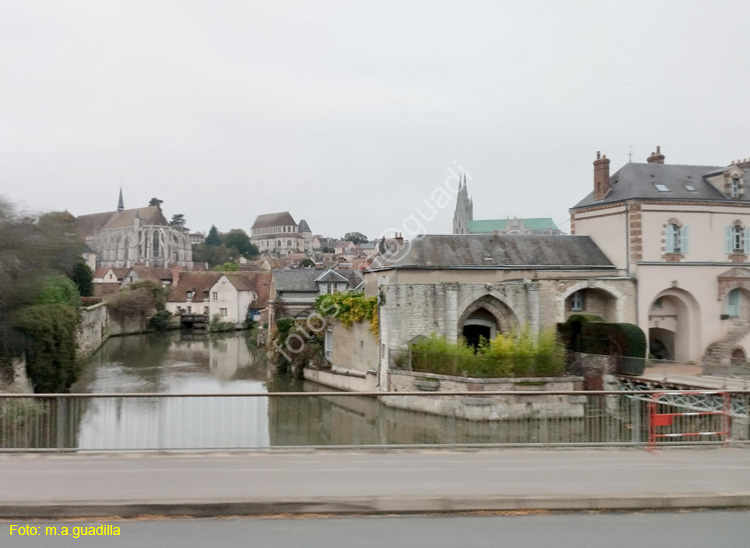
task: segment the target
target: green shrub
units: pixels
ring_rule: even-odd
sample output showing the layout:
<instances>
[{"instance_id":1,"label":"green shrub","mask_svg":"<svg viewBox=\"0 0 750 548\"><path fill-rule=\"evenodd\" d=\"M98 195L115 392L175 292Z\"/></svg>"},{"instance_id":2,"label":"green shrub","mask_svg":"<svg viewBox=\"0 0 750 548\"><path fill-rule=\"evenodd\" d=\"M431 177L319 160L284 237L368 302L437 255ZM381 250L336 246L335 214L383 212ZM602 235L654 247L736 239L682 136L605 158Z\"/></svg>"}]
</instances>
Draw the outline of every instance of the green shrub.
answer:
<instances>
[{"instance_id":1,"label":"green shrub","mask_svg":"<svg viewBox=\"0 0 750 548\"><path fill-rule=\"evenodd\" d=\"M35 305L22 308L15 315L14 322L16 329L26 337L26 361L27 373L35 392L56 393L65 391L75 382L78 372L76 361L76 335L78 324L78 314L75 308L66 304L57 303L49 305Z\"/></svg>"},{"instance_id":2,"label":"green shrub","mask_svg":"<svg viewBox=\"0 0 750 548\"><path fill-rule=\"evenodd\" d=\"M462 340L452 343L434 334L413 344L411 348L412 370L451 375L463 375L481 377L562 376L565 372L565 351L553 330L544 330L536 337L527 326L511 334L501 334L489 341L482 339L476 349Z\"/></svg>"},{"instance_id":3,"label":"green shrub","mask_svg":"<svg viewBox=\"0 0 750 548\"><path fill-rule=\"evenodd\" d=\"M168 329L170 321L172 315L169 311L165 310L160 310L149 319L148 326L149 330L160 332L166 331Z\"/></svg>"}]
</instances>

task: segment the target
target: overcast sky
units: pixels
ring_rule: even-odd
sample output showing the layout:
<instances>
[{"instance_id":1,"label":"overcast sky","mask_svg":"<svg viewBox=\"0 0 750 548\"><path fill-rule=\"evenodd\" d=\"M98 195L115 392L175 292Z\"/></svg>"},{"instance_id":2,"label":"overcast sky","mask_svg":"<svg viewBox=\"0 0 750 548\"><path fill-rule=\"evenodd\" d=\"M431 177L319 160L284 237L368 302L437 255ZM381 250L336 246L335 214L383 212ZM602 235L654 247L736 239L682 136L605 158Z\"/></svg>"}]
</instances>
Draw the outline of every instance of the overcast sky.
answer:
<instances>
[{"instance_id":1,"label":"overcast sky","mask_svg":"<svg viewBox=\"0 0 750 548\"><path fill-rule=\"evenodd\" d=\"M414 232L414 218L438 216L424 227L431 233L450 233L455 199L447 207L439 189L460 165L469 173L476 219L551 216L567 232L568 209L592 190L594 153L599 150L611 157L613 172L626 162L632 144L633 160L641 162L660 144L667 163L722 165L750 154L748 123L750 119L750 3L746 1L435 1L145 1L0 0L0 194L30 210L68 210L76 215L114 210L121 184L127 208L145 206L153 195L163 200L166 217L183 212L192 230L249 228L257 214L289 210L297 221L305 217L314 232L336 237L355 230L372 237L391 227Z\"/></svg>"}]
</instances>

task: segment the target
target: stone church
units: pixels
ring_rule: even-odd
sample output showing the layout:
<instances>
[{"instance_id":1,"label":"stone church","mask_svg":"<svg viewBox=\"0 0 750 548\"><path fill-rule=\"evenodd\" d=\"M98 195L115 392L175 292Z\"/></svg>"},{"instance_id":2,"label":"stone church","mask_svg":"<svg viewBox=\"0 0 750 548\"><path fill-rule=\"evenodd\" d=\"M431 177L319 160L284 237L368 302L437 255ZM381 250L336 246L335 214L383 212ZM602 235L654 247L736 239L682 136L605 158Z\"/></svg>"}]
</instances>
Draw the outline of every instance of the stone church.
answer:
<instances>
[{"instance_id":1,"label":"stone church","mask_svg":"<svg viewBox=\"0 0 750 548\"><path fill-rule=\"evenodd\" d=\"M152 206L125 210L121 191L117 211L83 215L77 218L74 225L76 232L96 254L97 266L121 268L139 265L163 268L167 268L178 265L188 270L193 269L192 248L189 234L169 225L160 207Z\"/></svg>"}]
</instances>

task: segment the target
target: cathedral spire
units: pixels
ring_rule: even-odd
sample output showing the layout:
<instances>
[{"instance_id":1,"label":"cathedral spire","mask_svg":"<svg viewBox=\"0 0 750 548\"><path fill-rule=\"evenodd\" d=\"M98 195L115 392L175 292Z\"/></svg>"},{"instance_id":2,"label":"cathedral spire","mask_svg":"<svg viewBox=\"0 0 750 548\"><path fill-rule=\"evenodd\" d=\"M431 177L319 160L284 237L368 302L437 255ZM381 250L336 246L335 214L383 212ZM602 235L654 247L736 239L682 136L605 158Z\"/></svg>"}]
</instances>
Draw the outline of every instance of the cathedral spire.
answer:
<instances>
[{"instance_id":1,"label":"cathedral spire","mask_svg":"<svg viewBox=\"0 0 750 548\"><path fill-rule=\"evenodd\" d=\"M119 197L117 211L120 212L124 210L124 204L122 191L122 187L120 188Z\"/></svg>"}]
</instances>

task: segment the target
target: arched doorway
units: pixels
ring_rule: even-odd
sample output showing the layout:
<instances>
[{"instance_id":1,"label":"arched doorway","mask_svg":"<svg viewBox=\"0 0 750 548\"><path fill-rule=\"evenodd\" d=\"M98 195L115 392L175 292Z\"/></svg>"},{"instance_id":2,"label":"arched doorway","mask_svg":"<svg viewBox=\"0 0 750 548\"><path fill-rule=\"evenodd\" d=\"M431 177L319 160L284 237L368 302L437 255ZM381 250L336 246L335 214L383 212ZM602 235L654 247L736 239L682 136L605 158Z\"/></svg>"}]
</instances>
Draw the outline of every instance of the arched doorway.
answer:
<instances>
[{"instance_id":1,"label":"arched doorway","mask_svg":"<svg viewBox=\"0 0 750 548\"><path fill-rule=\"evenodd\" d=\"M467 306L459 318L458 326L458 337L462 337L471 345L475 347L479 344L480 338L488 340L495 338L497 334L511 331L518 323L515 315L510 308L496 297L489 295L484 295Z\"/></svg>"},{"instance_id":2,"label":"arched doorway","mask_svg":"<svg viewBox=\"0 0 750 548\"><path fill-rule=\"evenodd\" d=\"M661 292L652 302L648 310L649 330L649 350L653 357L657 359L680 361L689 361L699 359L695 357L695 349L700 346L700 326L695 324L700 321L700 314L695 300L691 294L681 289L672 289Z\"/></svg>"},{"instance_id":3,"label":"arched doorway","mask_svg":"<svg viewBox=\"0 0 750 548\"><path fill-rule=\"evenodd\" d=\"M464 323L462 334L468 345L473 346L477 348L482 340L488 341L496 337L498 330L497 322L494 316L484 308L479 308L470 314Z\"/></svg>"},{"instance_id":4,"label":"arched doorway","mask_svg":"<svg viewBox=\"0 0 750 548\"><path fill-rule=\"evenodd\" d=\"M737 347L732 351L731 356L731 363L732 367L740 367L746 365L747 359L744 349Z\"/></svg>"}]
</instances>

